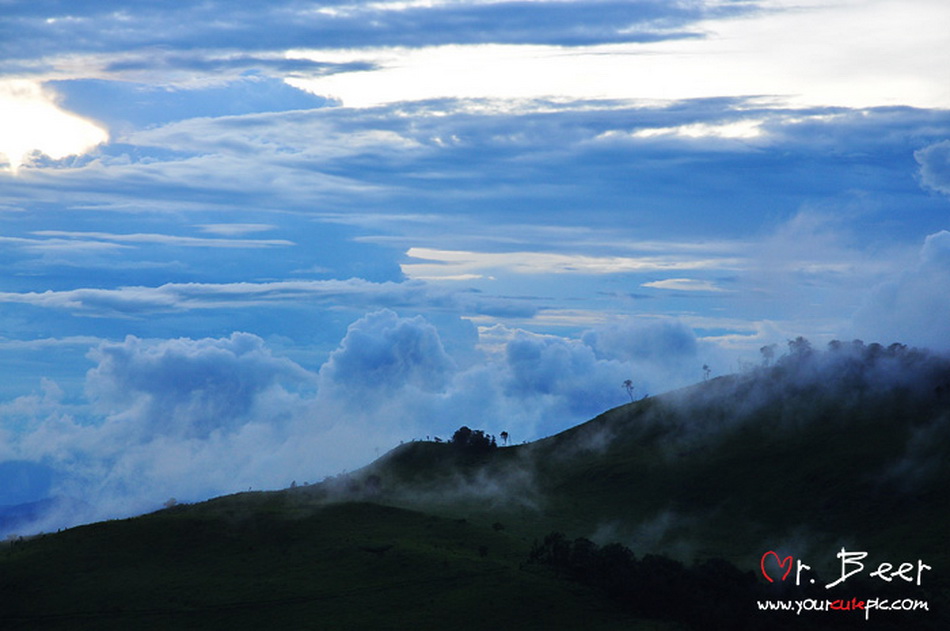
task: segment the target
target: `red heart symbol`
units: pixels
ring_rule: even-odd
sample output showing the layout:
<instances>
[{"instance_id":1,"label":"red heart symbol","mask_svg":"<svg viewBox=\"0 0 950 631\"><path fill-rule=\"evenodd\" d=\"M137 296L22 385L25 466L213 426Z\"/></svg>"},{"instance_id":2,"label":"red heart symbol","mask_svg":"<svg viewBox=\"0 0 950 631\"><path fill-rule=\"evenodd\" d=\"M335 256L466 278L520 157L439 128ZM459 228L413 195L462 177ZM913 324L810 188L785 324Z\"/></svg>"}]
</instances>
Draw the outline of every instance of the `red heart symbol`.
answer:
<instances>
[{"instance_id":1,"label":"red heart symbol","mask_svg":"<svg viewBox=\"0 0 950 631\"><path fill-rule=\"evenodd\" d=\"M791 572L793 559L791 555L784 558L786 559L780 559L777 553L771 550L762 555L760 566L763 576L770 582L774 582L773 578L767 573L765 566L766 559L770 555L774 556L780 568L785 570L784 574L780 577L783 582ZM789 566L785 569L786 564Z\"/></svg>"}]
</instances>

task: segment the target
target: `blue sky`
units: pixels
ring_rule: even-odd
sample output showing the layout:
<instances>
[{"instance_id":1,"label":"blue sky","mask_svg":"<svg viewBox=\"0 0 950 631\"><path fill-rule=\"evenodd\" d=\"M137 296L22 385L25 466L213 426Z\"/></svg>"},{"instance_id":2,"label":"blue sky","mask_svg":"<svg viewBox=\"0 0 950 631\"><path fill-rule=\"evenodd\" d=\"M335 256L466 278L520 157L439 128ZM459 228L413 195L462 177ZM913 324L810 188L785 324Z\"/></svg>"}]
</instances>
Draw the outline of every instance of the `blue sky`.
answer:
<instances>
[{"instance_id":1,"label":"blue sky","mask_svg":"<svg viewBox=\"0 0 950 631\"><path fill-rule=\"evenodd\" d=\"M701 381L704 363L721 375L761 361L760 347L803 335L819 346L835 338L950 348L950 82L950 9L943 0L733 1L412 0L405 2L7 2L0 4L0 435L0 506L62 495L86 503L88 519L153 509L170 497L191 501L248 488L276 488L358 467L403 440L450 433L462 423L527 441L559 431L625 401L624 379L633 379L638 397ZM51 514L47 528L67 518Z\"/></svg>"}]
</instances>

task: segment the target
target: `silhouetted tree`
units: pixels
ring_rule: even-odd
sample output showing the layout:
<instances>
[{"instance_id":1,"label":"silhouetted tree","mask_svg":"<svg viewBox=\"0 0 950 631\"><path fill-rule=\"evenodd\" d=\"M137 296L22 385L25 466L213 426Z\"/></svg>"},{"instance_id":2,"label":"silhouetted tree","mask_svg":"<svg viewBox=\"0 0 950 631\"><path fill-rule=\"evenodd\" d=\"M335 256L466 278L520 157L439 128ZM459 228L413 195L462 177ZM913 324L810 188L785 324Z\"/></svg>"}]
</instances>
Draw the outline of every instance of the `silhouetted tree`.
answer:
<instances>
[{"instance_id":1,"label":"silhouetted tree","mask_svg":"<svg viewBox=\"0 0 950 631\"><path fill-rule=\"evenodd\" d=\"M450 443L458 449L470 452L487 452L497 447L497 443L494 436L490 436L481 430L473 430L465 426L461 426L454 434Z\"/></svg>"},{"instance_id":2,"label":"silhouetted tree","mask_svg":"<svg viewBox=\"0 0 950 631\"><path fill-rule=\"evenodd\" d=\"M508 432L507 431L503 431L500 433L500 437L503 443L506 445L508 444L509 436Z\"/></svg>"},{"instance_id":3,"label":"silhouetted tree","mask_svg":"<svg viewBox=\"0 0 950 631\"><path fill-rule=\"evenodd\" d=\"M789 352L792 357L800 359L809 356L812 352L811 343L805 338L799 335L796 339L788 341Z\"/></svg>"},{"instance_id":4,"label":"silhouetted tree","mask_svg":"<svg viewBox=\"0 0 950 631\"><path fill-rule=\"evenodd\" d=\"M704 381L708 379L710 375L711 371L710 366L709 368L708 364L703 364L702 368L704 376Z\"/></svg>"},{"instance_id":5,"label":"silhouetted tree","mask_svg":"<svg viewBox=\"0 0 950 631\"><path fill-rule=\"evenodd\" d=\"M634 400L633 393L635 387L632 380L628 379L623 382L623 387L629 395L631 402L635 401Z\"/></svg>"}]
</instances>

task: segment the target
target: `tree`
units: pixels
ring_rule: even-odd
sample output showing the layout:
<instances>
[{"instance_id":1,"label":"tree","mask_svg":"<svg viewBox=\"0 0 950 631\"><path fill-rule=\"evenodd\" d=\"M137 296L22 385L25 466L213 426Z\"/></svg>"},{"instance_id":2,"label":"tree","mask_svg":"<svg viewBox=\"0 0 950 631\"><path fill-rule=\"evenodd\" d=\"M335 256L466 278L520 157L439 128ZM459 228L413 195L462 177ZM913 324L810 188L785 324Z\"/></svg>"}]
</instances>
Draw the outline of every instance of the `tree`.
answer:
<instances>
[{"instance_id":1,"label":"tree","mask_svg":"<svg viewBox=\"0 0 950 631\"><path fill-rule=\"evenodd\" d=\"M805 337L799 336L793 340L788 340L789 354L796 358L803 358L809 356L812 352L811 344Z\"/></svg>"},{"instance_id":2,"label":"tree","mask_svg":"<svg viewBox=\"0 0 950 631\"><path fill-rule=\"evenodd\" d=\"M760 348L760 352L763 358L763 366L767 367L770 365L774 358L777 345L773 343Z\"/></svg>"},{"instance_id":3,"label":"tree","mask_svg":"<svg viewBox=\"0 0 950 631\"><path fill-rule=\"evenodd\" d=\"M710 366L709 368L708 364L703 364L702 368L704 376L704 381L708 379L710 375L711 371Z\"/></svg>"},{"instance_id":4,"label":"tree","mask_svg":"<svg viewBox=\"0 0 950 631\"><path fill-rule=\"evenodd\" d=\"M481 430L473 430L465 426L463 426L453 434L451 444L458 449L470 452L486 452L497 447L496 441L494 437L487 434Z\"/></svg>"},{"instance_id":5,"label":"tree","mask_svg":"<svg viewBox=\"0 0 950 631\"><path fill-rule=\"evenodd\" d=\"M634 400L633 393L635 387L632 380L628 379L623 382L623 387L629 395L631 402L635 401Z\"/></svg>"},{"instance_id":6,"label":"tree","mask_svg":"<svg viewBox=\"0 0 950 631\"><path fill-rule=\"evenodd\" d=\"M509 435L507 431L503 431L500 433L500 437L503 443L506 445L508 444Z\"/></svg>"}]
</instances>

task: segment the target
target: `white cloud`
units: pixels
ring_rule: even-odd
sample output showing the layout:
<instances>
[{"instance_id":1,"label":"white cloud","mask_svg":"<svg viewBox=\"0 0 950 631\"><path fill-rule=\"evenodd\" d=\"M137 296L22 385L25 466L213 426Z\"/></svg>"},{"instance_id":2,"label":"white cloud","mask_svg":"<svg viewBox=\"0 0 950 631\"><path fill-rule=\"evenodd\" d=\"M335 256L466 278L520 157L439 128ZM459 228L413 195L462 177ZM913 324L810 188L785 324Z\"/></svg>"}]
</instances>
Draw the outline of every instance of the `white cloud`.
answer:
<instances>
[{"instance_id":1,"label":"white cloud","mask_svg":"<svg viewBox=\"0 0 950 631\"><path fill-rule=\"evenodd\" d=\"M644 283L640 286L663 289L682 291L721 292L726 291L711 281L686 278L672 278Z\"/></svg>"},{"instance_id":2,"label":"white cloud","mask_svg":"<svg viewBox=\"0 0 950 631\"><path fill-rule=\"evenodd\" d=\"M248 248L264 248L290 246L295 244L291 241L280 239L242 239L204 238L173 235L140 233L128 234L117 234L102 232L86 232L51 230L39 230L32 233L37 236L75 240L84 243L100 241L137 244L141 243L158 244L176 247ZM41 247L43 243L37 243L36 247Z\"/></svg>"},{"instance_id":3,"label":"white cloud","mask_svg":"<svg viewBox=\"0 0 950 631\"><path fill-rule=\"evenodd\" d=\"M709 123L694 123L672 127L654 128L647 128L638 130L631 135L635 138L651 138L661 136L677 136L694 139L706 138L739 139L747 140L761 137L764 133L762 127L763 121L758 119L745 119L721 124ZM609 138L612 132L608 132L604 137Z\"/></svg>"},{"instance_id":4,"label":"white cloud","mask_svg":"<svg viewBox=\"0 0 950 631\"><path fill-rule=\"evenodd\" d=\"M950 350L950 327L947 322L950 311L950 232L944 230L927 236L921 249L917 265L874 287L854 316L854 326L857 335L869 341L877 341L884 344L895 342L923 346L942 351Z\"/></svg>"},{"instance_id":5,"label":"white cloud","mask_svg":"<svg viewBox=\"0 0 950 631\"><path fill-rule=\"evenodd\" d=\"M102 343L89 354L98 365L87 374L86 391L96 408L113 420L136 425L148 435L174 435L188 437L206 437L216 430L231 430L247 422L249 416L267 415L267 411L255 410L259 400L281 384L308 382L313 376L289 360L273 356L259 337L244 333L235 333L224 339L146 341L130 336L120 343Z\"/></svg>"},{"instance_id":6,"label":"white cloud","mask_svg":"<svg viewBox=\"0 0 950 631\"><path fill-rule=\"evenodd\" d=\"M17 303L52 308L66 309L81 313L116 316L197 309L231 308L306 300L333 300L342 303L362 304L377 301L412 301L422 298L426 287L420 283L374 283L359 279L348 280L298 281L278 281L266 283L170 283L156 287L123 287L115 289L80 288L72 290L18 293L12 292L0 292L0 303Z\"/></svg>"},{"instance_id":7,"label":"white cloud","mask_svg":"<svg viewBox=\"0 0 950 631\"><path fill-rule=\"evenodd\" d=\"M950 195L950 140L946 140L928 146L915 152L914 156L919 165L919 174L921 183L926 187L945 194Z\"/></svg>"},{"instance_id":8,"label":"white cloud","mask_svg":"<svg viewBox=\"0 0 950 631\"><path fill-rule=\"evenodd\" d=\"M950 106L950 88L945 80L945 70L950 64L950 50L945 25L950 22L950 6L940 0L847 0L833 3L775 0L763 3L765 9L739 18L718 18L694 26L706 37L655 42L565 47L534 45L448 45L419 48L383 48L344 50L299 50L288 53L288 58L340 63L360 61L374 64L377 69L336 74L312 79L287 79L295 87L340 99L348 107L369 107L387 103L448 97L522 99L544 98L670 100L711 97L768 95L787 104L802 106L829 106L866 107L898 104L937 108Z\"/></svg>"},{"instance_id":9,"label":"white cloud","mask_svg":"<svg viewBox=\"0 0 950 631\"><path fill-rule=\"evenodd\" d=\"M320 372L322 383L347 392L358 399L377 396L384 400L388 391L408 387L433 392L441 391L455 368L454 361L446 354L436 329L421 317L402 319L390 310L383 310L366 316L351 325L339 348L332 353Z\"/></svg>"},{"instance_id":10,"label":"white cloud","mask_svg":"<svg viewBox=\"0 0 950 631\"><path fill-rule=\"evenodd\" d=\"M108 140L108 133L99 126L66 111L58 107L53 96L34 82L21 80L1 80L0 85L0 153L6 157L8 169L14 173L18 172L21 166L28 161L30 154L36 151L58 160L71 155L81 154Z\"/></svg>"},{"instance_id":11,"label":"white cloud","mask_svg":"<svg viewBox=\"0 0 950 631\"><path fill-rule=\"evenodd\" d=\"M413 247L408 250L407 256L424 262L403 263L401 267L404 274L411 278L445 279L458 278L491 277L494 273L537 274L606 274L668 270L707 269L735 269L743 264L742 259L730 257L702 257L678 254L633 257L629 256L599 256L537 252L480 252L447 250Z\"/></svg>"}]
</instances>

